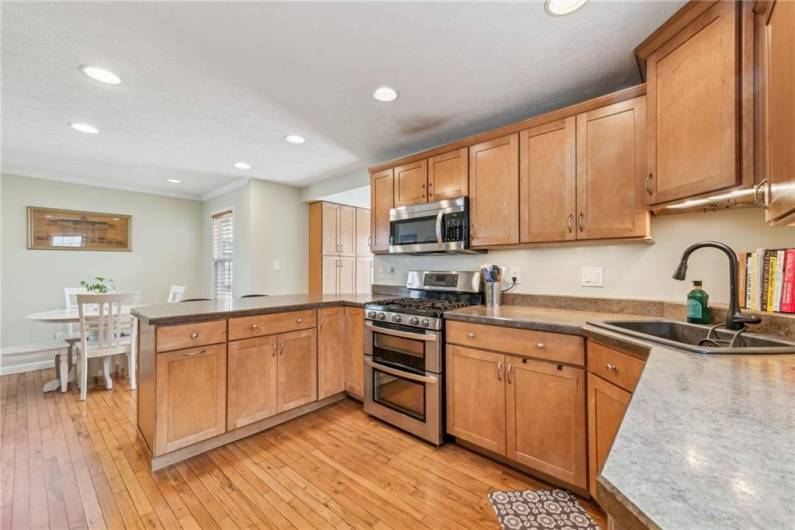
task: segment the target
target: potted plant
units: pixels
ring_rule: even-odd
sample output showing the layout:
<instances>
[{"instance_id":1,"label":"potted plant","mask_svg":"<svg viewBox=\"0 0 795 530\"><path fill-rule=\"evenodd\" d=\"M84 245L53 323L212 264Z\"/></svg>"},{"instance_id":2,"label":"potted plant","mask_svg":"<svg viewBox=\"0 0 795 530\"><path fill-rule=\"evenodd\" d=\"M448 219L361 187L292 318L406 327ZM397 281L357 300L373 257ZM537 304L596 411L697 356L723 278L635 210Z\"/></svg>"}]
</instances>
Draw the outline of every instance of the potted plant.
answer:
<instances>
[{"instance_id":1,"label":"potted plant","mask_svg":"<svg viewBox=\"0 0 795 530\"><path fill-rule=\"evenodd\" d=\"M86 281L81 281L80 284L86 291L90 293L107 294L115 291L115 285L112 279L98 276L92 280Z\"/></svg>"}]
</instances>

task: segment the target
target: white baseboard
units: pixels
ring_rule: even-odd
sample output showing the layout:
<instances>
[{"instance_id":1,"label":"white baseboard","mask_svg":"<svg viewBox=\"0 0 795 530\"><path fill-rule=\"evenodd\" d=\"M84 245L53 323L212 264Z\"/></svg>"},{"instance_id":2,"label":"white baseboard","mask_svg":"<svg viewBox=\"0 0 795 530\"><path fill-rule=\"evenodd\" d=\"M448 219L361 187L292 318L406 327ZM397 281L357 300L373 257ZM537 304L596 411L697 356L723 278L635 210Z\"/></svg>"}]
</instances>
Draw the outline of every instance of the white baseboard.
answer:
<instances>
[{"instance_id":1,"label":"white baseboard","mask_svg":"<svg viewBox=\"0 0 795 530\"><path fill-rule=\"evenodd\" d=\"M50 359L51 360L46 360L23 363L8 365L4 365L0 367L0 375L6 375L22 373L45 369L54 367L54 360Z\"/></svg>"}]
</instances>

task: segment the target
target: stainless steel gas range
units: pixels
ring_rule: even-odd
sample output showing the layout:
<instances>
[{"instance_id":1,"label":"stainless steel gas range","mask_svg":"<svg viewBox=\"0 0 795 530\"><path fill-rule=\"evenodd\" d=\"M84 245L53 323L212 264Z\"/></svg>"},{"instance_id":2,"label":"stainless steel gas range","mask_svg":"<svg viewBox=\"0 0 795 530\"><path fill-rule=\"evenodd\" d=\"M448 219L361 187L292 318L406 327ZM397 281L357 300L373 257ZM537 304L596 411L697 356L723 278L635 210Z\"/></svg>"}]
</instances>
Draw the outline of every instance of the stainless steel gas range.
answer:
<instances>
[{"instance_id":1,"label":"stainless steel gas range","mask_svg":"<svg viewBox=\"0 0 795 530\"><path fill-rule=\"evenodd\" d=\"M437 445L443 444L444 424L444 333L443 313L448 310L482 303L480 272L464 271L412 271L408 273L407 287L410 291L409 297L365 304L365 352L364 409L368 413Z\"/></svg>"}]
</instances>

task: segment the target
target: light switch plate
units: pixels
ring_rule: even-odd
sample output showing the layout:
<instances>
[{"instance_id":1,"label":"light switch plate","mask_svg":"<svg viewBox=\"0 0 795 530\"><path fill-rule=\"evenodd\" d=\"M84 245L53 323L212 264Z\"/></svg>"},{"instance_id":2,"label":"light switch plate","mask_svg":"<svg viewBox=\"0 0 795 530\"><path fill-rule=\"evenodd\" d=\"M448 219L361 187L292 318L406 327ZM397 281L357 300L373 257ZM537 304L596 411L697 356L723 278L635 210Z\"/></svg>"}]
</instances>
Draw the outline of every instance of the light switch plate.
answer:
<instances>
[{"instance_id":1,"label":"light switch plate","mask_svg":"<svg viewBox=\"0 0 795 530\"><path fill-rule=\"evenodd\" d=\"M585 287L603 287L603 267L581 267L581 285Z\"/></svg>"}]
</instances>

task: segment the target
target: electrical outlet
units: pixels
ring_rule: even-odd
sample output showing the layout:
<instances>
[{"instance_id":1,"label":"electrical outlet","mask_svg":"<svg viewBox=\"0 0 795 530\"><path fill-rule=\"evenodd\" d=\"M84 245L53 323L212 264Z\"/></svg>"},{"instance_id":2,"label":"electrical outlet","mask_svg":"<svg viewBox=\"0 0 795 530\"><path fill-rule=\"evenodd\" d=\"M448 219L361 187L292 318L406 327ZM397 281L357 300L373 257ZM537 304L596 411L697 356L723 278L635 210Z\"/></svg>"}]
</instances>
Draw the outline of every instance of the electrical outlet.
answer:
<instances>
[{"instance_id":1,"label":"electrical outlet","mask_svg":"<svg viewBox=\"0 0 795 530\"><path fill-rule=\"evenodd\" d=\"M280 271L280 261L276 260L274 261L273 262L273 271L278 272Z\"/></svg>"},{"instance_id":2,"label":"electrical outlet","mask_svg":"<svg viewBox=\"0 0 795 530\"><path fill-rule=\"evenodd\" d=\"M603 287L603 267L581 267L581 285L585 287Z\"/></svg>"},{"instance_id":3,"label":"electrical outlet","mask_svg":"<svg viewBox=\"0 0 795 530\"><path fill-rule=\"evenodd\" d=\"M510 274L508 279L509 281L513 278L516 278L516 281L517 285L521 283L521 280L520 267L511 267L510 270Z\"/></svg>"}]
</instances>

